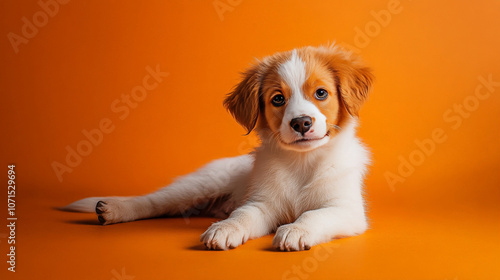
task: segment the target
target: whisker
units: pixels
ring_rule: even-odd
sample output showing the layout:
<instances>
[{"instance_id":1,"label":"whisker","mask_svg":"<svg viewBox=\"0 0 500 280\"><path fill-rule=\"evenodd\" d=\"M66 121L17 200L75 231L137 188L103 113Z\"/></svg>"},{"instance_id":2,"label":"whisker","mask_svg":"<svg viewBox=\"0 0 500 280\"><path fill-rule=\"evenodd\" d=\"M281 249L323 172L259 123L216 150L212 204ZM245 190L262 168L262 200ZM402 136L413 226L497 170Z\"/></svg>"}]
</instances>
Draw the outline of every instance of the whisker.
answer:
<instances>
[{"instance_id":1,"label":"whisker","mask_svg":"<svg viewBox=\"0 0 500 280\"><path fill-rule=\"evenodd\" d=\"M329 126L339 131L342 129L340 126L334 124Z\"/></svg>"}]
</instances>

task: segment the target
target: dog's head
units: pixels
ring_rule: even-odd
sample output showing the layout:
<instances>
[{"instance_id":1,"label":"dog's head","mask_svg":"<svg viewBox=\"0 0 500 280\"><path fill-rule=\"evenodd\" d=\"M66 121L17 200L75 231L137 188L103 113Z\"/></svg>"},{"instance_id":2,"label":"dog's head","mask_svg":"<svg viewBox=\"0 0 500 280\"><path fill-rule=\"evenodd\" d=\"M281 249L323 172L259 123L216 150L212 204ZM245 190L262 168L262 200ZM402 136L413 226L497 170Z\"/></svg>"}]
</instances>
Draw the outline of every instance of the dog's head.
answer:
<instances>
[{"instance_id":1,"label":"dog's head","mask_svg":"<svg viewBox=\"0 0 500 280\"><path fill-rule=\"evenodd\" d=\"M266 135L285 149L299 151L309 151L326 144L341 129L344 122L350 118L357 118L361 106L366 99L371 88L373 76L369 68L365 66L357 56L337 46L331 47L307 47L286 52L279 53L265 58L248 69L244 74L244 78L227 97L224 102L225 107L229 110L238 122L250 132L255 129L262 135Z\"/></svg>"}]
</instances>

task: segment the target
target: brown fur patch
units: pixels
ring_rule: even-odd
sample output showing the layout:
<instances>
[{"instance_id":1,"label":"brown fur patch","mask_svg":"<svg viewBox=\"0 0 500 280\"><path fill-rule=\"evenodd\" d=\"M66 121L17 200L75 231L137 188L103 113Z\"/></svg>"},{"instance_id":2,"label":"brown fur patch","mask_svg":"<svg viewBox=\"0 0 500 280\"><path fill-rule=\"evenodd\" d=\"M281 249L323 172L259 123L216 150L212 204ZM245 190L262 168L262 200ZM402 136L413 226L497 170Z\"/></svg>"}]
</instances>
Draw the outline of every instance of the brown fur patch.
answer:
<instances>
[{"instance_id":1,"label":"brown fur patch","mask_svg":"<svg viewBox=\"0 0 500 280\"><path fill-rule=\"evenodd\" d=\"M264 118L266 122L265 126L274 132L279 130L284 113L287 106L286 102L285 105L278 107L273 106L271 101L274 96L278 94L282 94L285 96L285 100L289 100L291 96L291 90L288 85L281 80L281 76L276 71L269 72L267 83L264 83L263 88L262 103L264 107Z\"/></svg>"},{"instance_id":2,"label":"brown fur patch","mask_svg":"<svg viewBox=\"0 0 500 280\"><path fill-rule=\"evenodd\" d=\"M307 79L302 88L304 97L315 105L327 119L326 120L328 129L331 137L338 131L334 127L339 124L340 117L339 114L341 112L338 94L334 76L330 69L317 57L312 53L303 54L303 60L305 60L306 66ZM325 89L328 93L328 97L324 100L319 100L315 98L315 94L318 89Z\"/></svg>"},{"instance_id":3,"label":"brown fur patch","mask_svg":"<svg viewBox=\"0 0 500 280\"><path fill-rule=\"evenodd\" d=\"M328 66L335 76L338 90L342 102L349 114L355 117L359 117L359 112L361 107L367 99L373 83L374 77L370 68L366 67L358 56L340 47L336 46L329 48L317 48L317 54Z\"/></svg>"},{"instance_id":4,"label":"brown fur patch","mask_svg":"<svg viewBox=\"0 0 500 280\"><path fill-rule=\"evenodd\" d=\"M233 115L237 122L247 129L249 134L252 131L256 124L259 113L259 99L260 77L263 66L261 63L253 66L243 74L244 78L226 98L224 101L224 105L229 112Z\"/></svg>"}]
</instances>

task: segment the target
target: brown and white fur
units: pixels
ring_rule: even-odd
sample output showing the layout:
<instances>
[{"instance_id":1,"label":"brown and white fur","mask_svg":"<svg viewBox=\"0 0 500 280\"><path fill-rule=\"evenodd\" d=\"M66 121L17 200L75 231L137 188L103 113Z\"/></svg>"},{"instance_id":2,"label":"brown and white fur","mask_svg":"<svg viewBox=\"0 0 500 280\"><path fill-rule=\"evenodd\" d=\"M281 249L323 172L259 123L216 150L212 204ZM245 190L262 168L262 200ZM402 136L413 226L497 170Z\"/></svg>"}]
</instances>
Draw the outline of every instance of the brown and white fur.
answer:
<instances>
[{"instance_id":1,"label":"brown and white fur","mask_svg":"<svg viewBox=\"0 0 500 280\"><path fill-rule=\"evenodd\" d=\"M366 99L372 85L373 77L371 72L356 55L338 46L325 47L306 47L276 54L257 62L244 73L244 78L226 98L224 104L238 122L250 132L255 129L263 144L247 155L213 161L195 172L180 178L170 185L150 194L134 197L119 197L87 198L66 206L65 210L86 211L95 211L101 223L105 225L167 215L182 215L196 209L218 217L230 215L227 219L212 224L200 237L207 248L225 250L239 246L248 240L258 238L276 231L273 242L275 248L288 251L304 250L337 237L359 235L367 229L362 189L363 180L369 160L369 153L355 135L359 109Z\"/></svg>"}]
</instances>

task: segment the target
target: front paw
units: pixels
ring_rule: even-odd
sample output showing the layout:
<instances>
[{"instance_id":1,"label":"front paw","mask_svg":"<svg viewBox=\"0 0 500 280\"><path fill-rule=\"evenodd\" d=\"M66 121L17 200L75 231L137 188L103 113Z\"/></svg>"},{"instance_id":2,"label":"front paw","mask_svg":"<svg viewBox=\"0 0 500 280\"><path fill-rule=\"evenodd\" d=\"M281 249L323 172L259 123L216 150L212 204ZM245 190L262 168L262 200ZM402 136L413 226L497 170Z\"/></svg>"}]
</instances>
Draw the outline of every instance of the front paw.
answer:
<instances>
[{"instance_id":1,"label":"front paw","mask_svg":"<svg viewBox=\"0 0 500 280\"><path fill-rule=\"evenodd\" d=\"M273 247L279 249L283 251L295 251L308 250L315 244L312 244L311 235L307 230L297 225L293 224L287 224L279 227L276 232L275 236L273 240Z\"/></svg>"},{"instance_id":2,"label":"front paw","mask_svg":"<svg viewBox=\"0 0 500 280\"><path fill-rule=\"evenodd\" d=\"M231 221L225 220L212 224L201 236L199 241L203 242L208 249L217 250L226 250L235 248L244 243L248 240L248 236L245 232L241 225L239 225Z\"/></svg>"}]
</instances>

